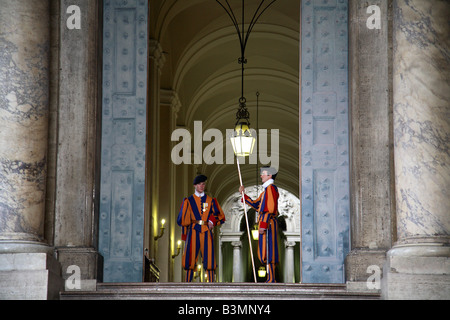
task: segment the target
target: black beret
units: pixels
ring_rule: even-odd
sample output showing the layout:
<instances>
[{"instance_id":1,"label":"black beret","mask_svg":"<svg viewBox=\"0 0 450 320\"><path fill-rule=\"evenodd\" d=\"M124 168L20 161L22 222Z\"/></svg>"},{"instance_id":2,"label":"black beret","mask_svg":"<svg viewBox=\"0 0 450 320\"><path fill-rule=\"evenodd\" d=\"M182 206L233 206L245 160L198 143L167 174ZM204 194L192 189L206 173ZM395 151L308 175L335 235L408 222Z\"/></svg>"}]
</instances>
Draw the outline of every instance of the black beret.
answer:
<instances>
[{"instance_id":1,"label":"black beret","mask_svg":"<svg viewBox=\"0 0 450 320\"><path fill-rule=\"evenodd\" d=\"M207 181L207 177L203 175L200 175L196 177L193 182L193 185L196 185L202 182L203 182Z\"/></svg>"}]
</instances>

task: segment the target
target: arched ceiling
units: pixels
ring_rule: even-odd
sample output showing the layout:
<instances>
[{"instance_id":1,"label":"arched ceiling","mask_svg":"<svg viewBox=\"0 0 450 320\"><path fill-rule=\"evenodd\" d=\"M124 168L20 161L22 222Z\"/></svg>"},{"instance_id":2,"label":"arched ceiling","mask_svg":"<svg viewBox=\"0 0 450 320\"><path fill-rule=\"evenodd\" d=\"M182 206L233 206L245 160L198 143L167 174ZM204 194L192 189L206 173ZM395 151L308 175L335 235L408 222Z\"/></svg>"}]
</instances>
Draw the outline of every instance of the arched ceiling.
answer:
<instances>
[{"instance_id":1,"label":"arched ceiling","mask_svg":"<svg viewBox=\"0 0 450 320\"><path fill-rule=\"evenodd\" d=\"M241 92L241 66L237 63L240 56L240 45L236 31L225 11L215 0L150 0L151 37L159 41L166 56L166 62L162 69L161 78L161 88L177 92L182 107L178 114L177 125L194 132L194 121L202 121L203 131L214 128L220 130L226 139L226 129L232 129L236 121L235 117ZM246 50L245 93L252 129L280 129L279 162L280 173L276 184L298 196L299 192L299 58L300 0L278 0L263 14L253 30ZM224 199L236 192L239 182L236 165L209 165L203 164L196 169L209 177L207 190L220 199ZM253 185L257 183L257 165L243 164L241 168L245 185ZM250 21L261 0L245 0L246 24ZM238 0L228 0L241 24L242 2ZM258 119L256 111L256 91L260 91ZM210 143L205 142L203 148Z\"/></svg>"}]
</instances>

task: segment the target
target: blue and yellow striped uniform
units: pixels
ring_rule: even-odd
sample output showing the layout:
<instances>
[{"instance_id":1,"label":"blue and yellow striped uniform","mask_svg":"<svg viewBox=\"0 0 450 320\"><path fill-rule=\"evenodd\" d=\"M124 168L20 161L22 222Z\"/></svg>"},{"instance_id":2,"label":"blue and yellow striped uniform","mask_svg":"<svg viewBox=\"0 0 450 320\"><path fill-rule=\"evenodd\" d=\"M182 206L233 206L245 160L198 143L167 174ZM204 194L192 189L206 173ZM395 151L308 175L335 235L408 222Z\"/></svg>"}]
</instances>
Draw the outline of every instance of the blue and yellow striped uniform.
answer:
<instances>
[{"instance_id":1,"label":"blue and yellow striped uniform","mask_svg":"<svg viewBox=\"0 0 450 320\"><path fill-rule=\"evenodd\" d=\"M265 265L267 264L267 245L266 241L268 241L269 268L268 273L268 277L266 282L271 283L276 282L275 277L275 266L279 263L278 240L278 224L277 220L278 212L278 203L279 195L278 188L273 184L269 184L257 199L253 200L245 194L245 199L246 203L258 212L259 212L258 221L259 228L267 230L263 235L259 235L258 256L261 263Z\"/></svg>"},{"instance_id":2,"label":"blue and yellow striped uniform","mask_svg":"<svg viewBox=\"0 0 450 320\"><path fill-rule=\"evenodd\" d=\"M213 234L208 225L209 220L215 226L222 225L225 221L225 216L217 200L207 195L199 198L196 194L184 199L180 209L177 221L178 225L183 228L182 234L182 238L185 242L185 248L182 263L184 269L187 270L186 281L191 282L200 251L202 255L204 270L208 271L208 281L213 281L214 277L214 271L216 268L216 261L215 259Z\"/></svg>"}]
</instances>

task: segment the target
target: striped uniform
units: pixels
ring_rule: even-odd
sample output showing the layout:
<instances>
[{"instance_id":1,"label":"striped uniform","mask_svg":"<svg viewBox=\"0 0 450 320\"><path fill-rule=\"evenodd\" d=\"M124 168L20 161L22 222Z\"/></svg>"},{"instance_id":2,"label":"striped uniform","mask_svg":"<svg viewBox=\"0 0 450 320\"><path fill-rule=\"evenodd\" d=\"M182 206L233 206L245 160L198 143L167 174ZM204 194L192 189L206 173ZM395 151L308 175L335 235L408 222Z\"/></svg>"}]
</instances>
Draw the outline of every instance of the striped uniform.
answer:
<instances>
[{"instance_id":1,"label":"striped uniform","mask_svg":"<svg viewBox=\"0 0 450 320\"><path fill-rule=\"evenodd\" d=\"M259 214L258 218L259 228L267 230L263 235L259 235L258 258L262 264L266 265L267 261L266 254L267 256L267 235L268 233L269 259L269 264L268 277L266 282L270 283L276 282L275 277L275 266L279 263L278 242L278 225L277 221L278 211L278 201L279 195L278 188L274 185L270 183L261 194L258 199L253 200L245 194L245 199L247 204L256 210Z\"/></svg>"},{"instance_id":2,"label":"striped uniform","mask_svg":"<svg viewBox=\"0 0 450 320\"><path fill-rule=\"evenodd\" d=\"M202 255L204 270L208 271L208 281L214 281L214 271L216 268L213 233L208 226L208 221L212 222L214 226L222 225L225 221L225 216L217 200L216 199L206 195L199 197L194 194L188 198L184 199L180 209L177 221L178 225L182 227L182 238L185 242L185 248L182 263L184 269L187 270L186 282L191 282L200 251Z\"/></svg>"}]
</instances>

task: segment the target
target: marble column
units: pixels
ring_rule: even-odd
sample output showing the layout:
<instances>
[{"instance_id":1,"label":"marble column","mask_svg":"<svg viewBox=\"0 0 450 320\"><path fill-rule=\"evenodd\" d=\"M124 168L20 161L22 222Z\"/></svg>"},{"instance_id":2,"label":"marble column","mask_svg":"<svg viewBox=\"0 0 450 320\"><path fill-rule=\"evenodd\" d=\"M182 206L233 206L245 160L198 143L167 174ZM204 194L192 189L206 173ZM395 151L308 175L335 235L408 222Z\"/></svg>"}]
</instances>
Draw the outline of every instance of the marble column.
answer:
<instances>
[{"instance_id":1,"label":"marble column","mask_svg":"<svg viewBox=\"0 0 450 320\"><path fill-rule=\"evenodd\" d=\"M450 2L439 0L422 1L418 0L396 0L394 11L394 127L397 221L398 242L387 254L387 267L384 271L384 297L388 299L414 298L421 299L447 299L450 295L450 238L449 234L450 226L450 172L449 168L450 160L450 33L449 23L450 11Z\"/></svg>"},{"instance_id":2,"label":"marble column","mask_svg":"<svg viewBox=\"0 0 450 320\"><path fill-rule=\"evenodd\" d=\"M48 133L49 97L50 6L48 0L37 1L29 0L18 1L14 0L0 0L0 225L0 289L0 299L31 299L35 300L58 299L62 284L60 265L53 256L53 248L47 245L44 236Z\"/></svg>"},{"instance_id":3,"label":"marble column","mask_svg":"<svg viewBox=\"0 0 450 320\"><path fill-rule=\"evenodd\" d=\"M46 181L49 98L49 48L50 42L49 1L28 1L0 0L0 164L0 252L48 252L52 250L44 242L44 228Z\"/></svg>"},{"instance_id":4,"label":"marble column","mask_svg":"<svg viewBox=\"0 0 450 320\"><path fill-rule=\"evenodd\" d=\"M232 242L231 244L233 248L233 282L235 283L240 282L242 281L241 276L241 250L242 244L239 240L239 242Z\"/></svg>"},{"instance_id":5,"label":"marble column","mask_svg":"<svg viewBox=\"0 0 450 320\"><path fill-rule=\"evenodd\" d=\"M294 250L296 243L292 241L285 241L285 250L286 248L285 255L285 283L295 283L295 276L294 255Z\"/></svg>"}]
</instances>

